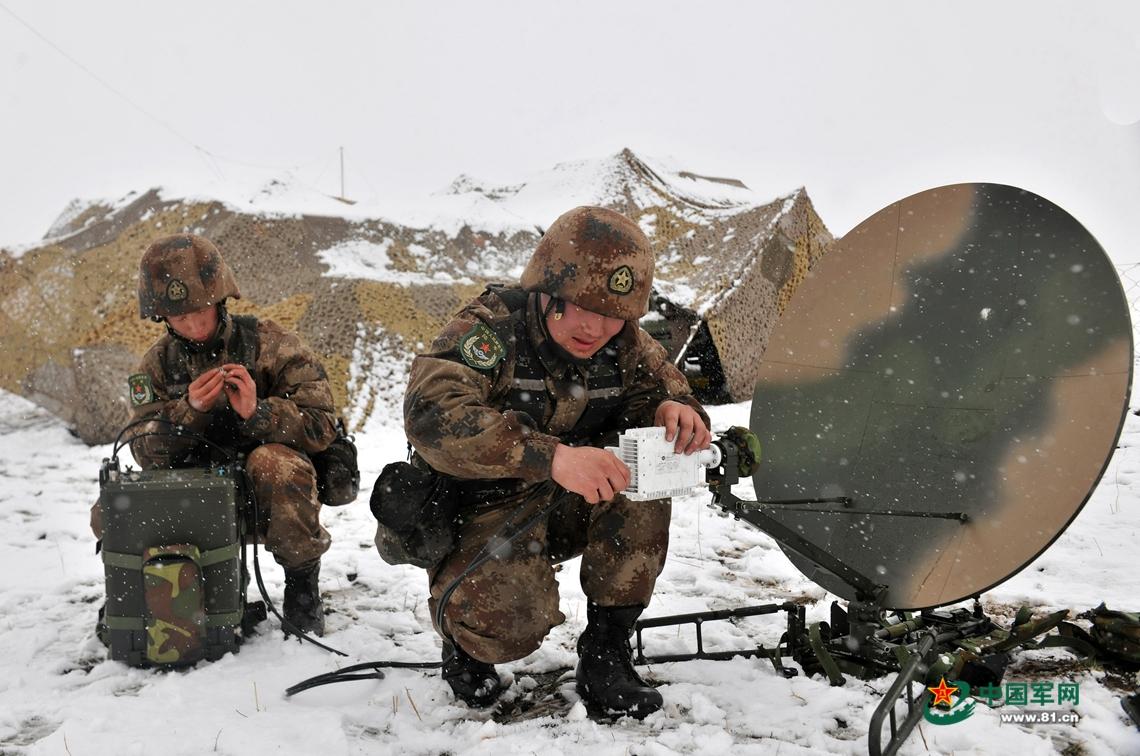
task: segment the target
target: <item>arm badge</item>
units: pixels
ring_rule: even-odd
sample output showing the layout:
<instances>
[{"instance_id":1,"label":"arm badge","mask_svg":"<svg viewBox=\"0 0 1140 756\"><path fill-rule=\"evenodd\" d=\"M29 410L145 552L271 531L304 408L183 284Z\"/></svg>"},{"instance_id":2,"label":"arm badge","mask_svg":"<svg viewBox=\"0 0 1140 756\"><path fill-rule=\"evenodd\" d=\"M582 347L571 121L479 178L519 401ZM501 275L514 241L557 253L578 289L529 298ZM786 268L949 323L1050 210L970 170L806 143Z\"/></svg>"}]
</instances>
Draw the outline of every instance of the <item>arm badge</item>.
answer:
<instances>
[{"instance_id":1,"label":"arm badge","mask_svg":"<svg viewBox=\"0 0 1140 756\"><path fill-rule=\"evenodd\" d=\"M481 322L476 325L460 340L458 350L463 361L469 366L479 370L491 370L501 361L506 354L506 350L502 342L489 326Z\"/></svg>"},{"instance_id":2,"label":"arm badge","mask_svg":"<svg viewBox=\"0 0 1140 756\"><path fill-rule=\"evenodd\" d=\"M145 373L140 373L129 376L128 380L130 399L133 406L140 406L155 401L155 395L150 376Z\"/></svg>"}]
</instances>

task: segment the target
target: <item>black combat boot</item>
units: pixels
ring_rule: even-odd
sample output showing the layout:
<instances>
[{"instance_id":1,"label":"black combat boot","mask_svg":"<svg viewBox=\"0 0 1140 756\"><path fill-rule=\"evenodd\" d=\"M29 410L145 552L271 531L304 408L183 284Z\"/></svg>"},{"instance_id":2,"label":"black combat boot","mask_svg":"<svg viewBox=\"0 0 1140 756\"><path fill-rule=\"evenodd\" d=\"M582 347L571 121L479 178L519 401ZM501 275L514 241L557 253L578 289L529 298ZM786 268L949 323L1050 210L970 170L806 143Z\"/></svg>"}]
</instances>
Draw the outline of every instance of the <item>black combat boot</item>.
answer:
<instances>
[{"instance_id":1,"label":"black combat boot","mask_svg":"<svg viewBox=\"0 0 1140 756\"><path fill-rule=\"evenodd\" d=\"M283 614L285 619L303 633L319 636L323 636L325 626L323 608L318 585L320 565L319 560L309 566L295 569L285 569L285 584ZM285 628L286 634L289 635L289 629Z\"/></svg>"},{"instance_id":2,"label":"black combat boot","mask_svg":"<svg viewBox=\"0 0 1140 756\"><path fill-rule=\"evenodd\" d=\"M627 714L640 719L661 708L663 701L661 694L638 676L633 667L629 640L635 622L644 609L640 606L602 607L589 602L587 610L588 624L578 643L579 664L576 671L577 691L590 704L612 714Z\"/></svg>"},{"instance_id":3,"label":"black combat boot","mask_svg":"<svg viewBox=\"0 0 1140 756\"><path fill-rule=\"evenodd\" d=\"M493 665L479 661L468 655L462 648L450 641L444 639L442 655L443 662L442 677L450 686L456 696L472 707L484 708L494 703L503 691L503 684Z\"/></svg>"}]
</instances>

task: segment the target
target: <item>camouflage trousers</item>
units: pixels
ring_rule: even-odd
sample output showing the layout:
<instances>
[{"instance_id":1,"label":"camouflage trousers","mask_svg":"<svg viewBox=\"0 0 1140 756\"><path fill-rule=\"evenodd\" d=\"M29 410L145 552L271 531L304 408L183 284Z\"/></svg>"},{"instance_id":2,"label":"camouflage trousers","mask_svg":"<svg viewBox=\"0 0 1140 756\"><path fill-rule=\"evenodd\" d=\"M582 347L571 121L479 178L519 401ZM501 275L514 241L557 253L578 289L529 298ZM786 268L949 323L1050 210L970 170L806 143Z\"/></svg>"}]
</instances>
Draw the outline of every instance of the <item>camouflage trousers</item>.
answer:
<instances>
[{"instance_id":1,"label":"camouflage trousers","mask_svg":"<svg viewBox=\"0 0 1140 756\"><path fill-rule=\"evenodd\" d=\"M562 489L539 486L516 496L478 506L463 518L456 549L429 574L431 596L429 603L434 623L440 596L509 519L520 525L559 495L563 499L550 514L465 578L451 595L444 612L444 630L472 657L492 664L519 659L535 651L551 628L562 623L554 564L581 555L580 581L588 600L603 606L648 605L667 556L671 499L633 502L618 494L612 501L594 505Z\"/></svg>"},{"instance_id":2,"label":"camouflage trousers","mask_svg":"<svg viewBox=\"0 0 1140 756\"><path fill-rule=\"evenodd\" d=\"M307 566L319 559L330 546L331 537L319 520L320 504L317 497L316 473L310 460L306 455L286 445L272 443L259 446L248 454L245 463L259 507L260 521L257 525L258 538L274 556L277 562L287 569ZM97 501L91 510L91 528L96 537L101 539L103 530Z\"/></svg>"}]
</instances>

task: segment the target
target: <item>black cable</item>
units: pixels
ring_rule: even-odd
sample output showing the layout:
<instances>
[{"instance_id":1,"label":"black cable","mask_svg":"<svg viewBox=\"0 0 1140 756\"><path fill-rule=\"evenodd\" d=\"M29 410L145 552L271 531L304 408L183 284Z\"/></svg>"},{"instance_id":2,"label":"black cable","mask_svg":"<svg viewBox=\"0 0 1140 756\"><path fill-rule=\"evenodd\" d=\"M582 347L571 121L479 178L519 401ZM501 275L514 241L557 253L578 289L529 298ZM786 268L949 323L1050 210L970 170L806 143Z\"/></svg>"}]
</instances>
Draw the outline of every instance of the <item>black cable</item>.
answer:
<instances>
[{"instance_id":1,"label":"black cable","mask_svg":"<svg viewBox=\"0 0 1140 756\"><path fill-rule=\"evenodd\" d=\"M468 564L460 574L452 581L441 595L437 608L435 622L441 634L445 633L443 622L444 610L451 596L464 579L494 556L496 550L511 543L522 534L526 532L541 519L549 514L561 501L561 497L555 496L549 503L510 535L506 535L513 524L514 519L525 510L527 503L521 504L517 509L485 544L482 549ZM499 538L505 536L505 542L491 551L491 544L497 542ZM545 482L542 487L553 487L553 483ZM448 635L449 640L455 640Z\"/></svg>"},{"instance_id":2,"label":"black cable","mask_svg":"<svg viewBox=\"0 0 1140 756\"><path fill-rule=\"evenodd\" d=\"M529 505L525 501L488 540L479 551L442 593L436 610L435 623L440 633L453 642L444 629L443 616L446 606L455 590L468 576L494 556L498 549L510 544L553 510L561 501L561 496L555 496L547 505L507 536L515 520ZM334 683L370 679L385 679L379 668L404 668L437 669L442 667L445 662L401 662L377 661L354 665L306 679L286 689L286 697L312 688ZM374 669L372 674L353 674L365 669ZM554 484L548 481L542 485L553 489ZM491 549L491 543L500 543L495 549Z\"/></svg>"},{"instance_id":3,"label":"black cable","mask_svg":"<svg viewBox=\"0 0 1140 756\"><path fill-rule=\"evenodd\" d=\"M379 669L384 668L438 669L443 666L443 661L427 662L376 661L357 664L346 667L327 673L320 674L289 687L284 693L287 697L312 688L346 681L372 679L384 679L384 675ZM365 674L352 674L367 669L373 669L373 673Z\"/></svg>"},{"instance_id":4,"label":"black cable","mask_svg":"<svg viewBox=\"0 0 1140 756\"><path fill-rule=\"evenodd\" d=\"M181 433L172 433L160 431L152 431L150 432L139 433L130 437L127 442L131 442L135 440L151 436L176 437L187 436L193 438L196 442L201 443L212 448L220 453L225 457L226 463L235 463L236 461L234 452L214 442L199 436L194 438L195 435L193 431ZM118 463L117 453L115 453L111 461L116 464Z\"/></svg>"},{"instance_id":5,"label":"black cable","mask_svg":"<svg viewBox=\"0 0 1140 756\"><path fill-rule=\"evenodd\" d=\"M125 445L138 439L150 436L180 437L189 438L195 441L206 445L216 450L229 462L236 462L237 452L222 446L210 440L202 433L168 419L159 417L148 417L128 423L117 435L113 445L111 461L117 464L118 460L118 453ZM134 434L123 441L123 434L132 428L151 423L170 426L170 431L151 431Z\"/></svg>"},{"instance_id":6,"label":"black cable","mask_svg":"<svg viewBox=\"0 0 1140 756\"><path fill-rule=\"evenodd\" d=\"M246 490L246 497L253 510L253 556L255 580L263 600L269 610L277 617L285 631L307 641L312 644L337 655L347 657L346 653L324 644L298 629L295 625L284 618L277 609L269 597L263 581L259 563L258 536L258 530L260 523L260 515L256 495L254 491L252 479L245 467L240 466Z\"/></svg>"}]
</instances>

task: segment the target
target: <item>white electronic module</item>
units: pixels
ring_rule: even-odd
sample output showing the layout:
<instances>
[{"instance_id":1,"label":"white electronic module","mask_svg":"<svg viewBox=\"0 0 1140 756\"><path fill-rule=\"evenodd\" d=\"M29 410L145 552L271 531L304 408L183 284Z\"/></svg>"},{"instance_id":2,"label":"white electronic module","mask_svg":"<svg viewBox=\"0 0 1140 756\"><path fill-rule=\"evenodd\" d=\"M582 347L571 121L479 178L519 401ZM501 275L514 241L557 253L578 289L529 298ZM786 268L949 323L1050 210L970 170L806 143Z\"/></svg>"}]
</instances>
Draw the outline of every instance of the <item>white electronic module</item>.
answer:
<instances>
[{"instance_id":1,"label":"white electronic module","mask_svg":"<svg viewBox=\"0 0 1140 756\"><path fill-rule=\"evenodd\" d=\"M690 494L697 487L705 485L705 469L719 465L721 461L721 450L715 445L690 455L674 453L674 442L665 440L665 430L662 426L627 430L619 436L619 446L606 448L626 464L630 471L630 486L622 492L630 500L642 501Z\"/></svg>"}]
</instances>

